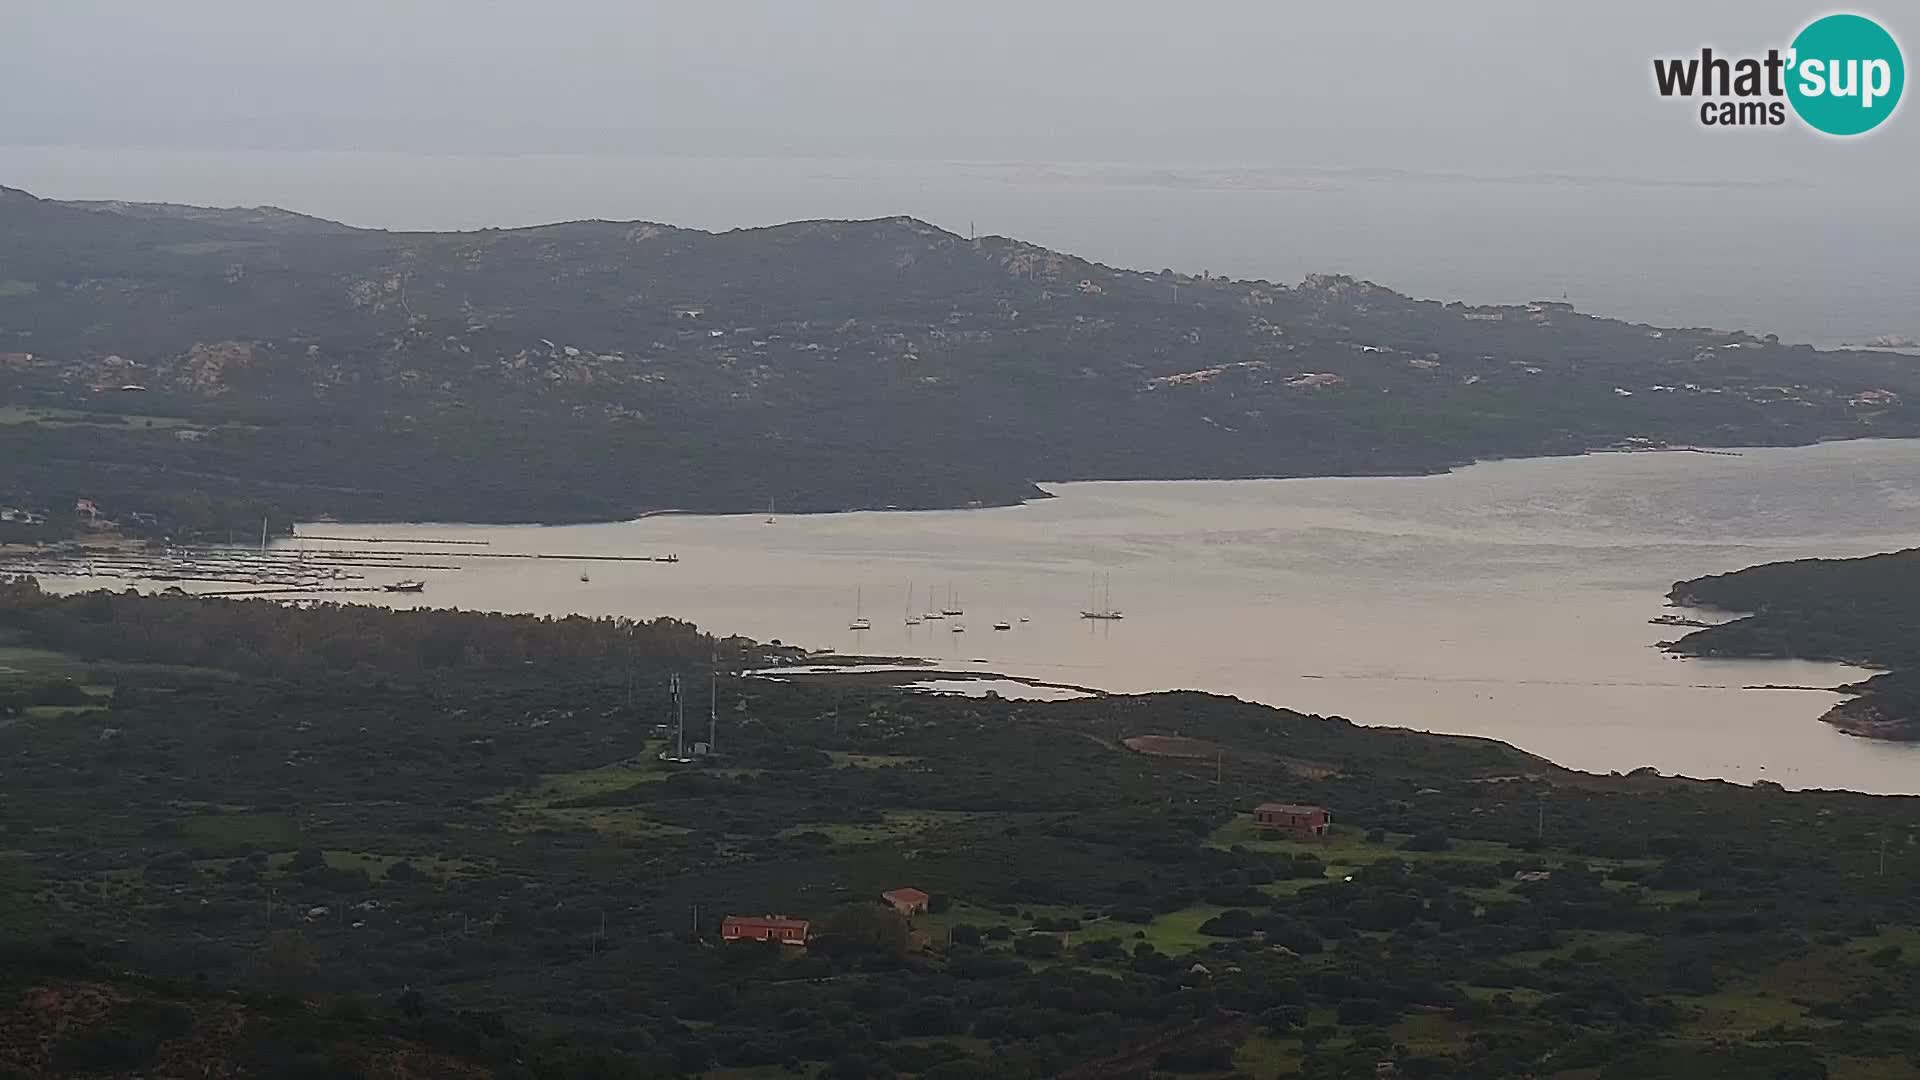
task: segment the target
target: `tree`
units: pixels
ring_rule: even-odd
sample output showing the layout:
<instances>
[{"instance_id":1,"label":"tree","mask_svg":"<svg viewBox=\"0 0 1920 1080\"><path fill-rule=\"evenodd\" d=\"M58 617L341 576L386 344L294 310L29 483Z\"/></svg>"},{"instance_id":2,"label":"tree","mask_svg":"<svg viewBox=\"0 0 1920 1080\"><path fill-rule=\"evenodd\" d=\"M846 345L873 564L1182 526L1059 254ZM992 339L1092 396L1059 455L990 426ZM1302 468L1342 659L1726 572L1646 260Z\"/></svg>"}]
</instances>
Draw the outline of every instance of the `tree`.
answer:
<instances>
[{"instance_id":1,"label":"tree","mask_svg":"<svg viewBox=\"0 0 1920 1080\"><path fill-rule=\"evenodd\" d=\"M863 953L897 957L905 956L910 940L910 930L906 919L892 908L872 903L856 903L842 906L831 913L823 923L818 944L824 950L839 953Z\"/></svg>"},{"instance_id":2,"label":"tree","mask_svg":"<svg viewBox=\"0 0 1920 1080\"><path fill-rule=\"evenodd\" d=\"M1064 951L1064 944L1059 937L1045 933L1031 933L1016 939L1014 946L1015 954L1036 959L1051 959L1060 957Z\"/></svg>"}]
</instances>

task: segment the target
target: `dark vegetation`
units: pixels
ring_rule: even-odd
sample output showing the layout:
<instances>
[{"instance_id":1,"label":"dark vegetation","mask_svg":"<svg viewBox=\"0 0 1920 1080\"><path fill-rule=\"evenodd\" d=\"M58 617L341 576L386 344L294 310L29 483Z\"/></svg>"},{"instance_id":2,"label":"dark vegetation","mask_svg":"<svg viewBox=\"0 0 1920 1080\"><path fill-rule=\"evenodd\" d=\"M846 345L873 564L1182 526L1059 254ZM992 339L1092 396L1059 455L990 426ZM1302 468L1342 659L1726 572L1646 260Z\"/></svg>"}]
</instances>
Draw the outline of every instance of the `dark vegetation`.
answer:
<instances>
[{"instance_id":1,"label":"dark vegetation","mask_svg":"<svg viewBox=\"0 0 1920 1080\"><path fill-rule=\"evenodd\" d=\"M170 597L47 597L18 586L0 594L0 629L45 649L97 705L35 708L0 724L0 1075L392 1077L1367 1077L1557 1077L1884 1077L1920 1069L1920 805L1909 799L1566 772L1496 742L1375 729L1192 693L1037 703L916 696L847 682L742 678L723 656L716 702L723 755L678 768L658 761L669 671L702 688L711 646L690 628L659 622L625 654L595 651L604 627L453 613L277 609ZM1257 833L1246 811L1274 797L1334 806L1339 823L1327 844ZM772 912L810 917L817 937L807 949L717 941L722 916ZM1202 760L1140 754L1125 739L1172 734L1219 750ZM875 901L902 884L934 894L937 910L903 922ZM45 670L0 676L34 699L71 694ZM216 671L182 640L226 645L249 669ZM423 641L461 640L458 665L416 662ZM322 649L343 627L381 649Z\"/></svg>"},{"instance_id":2,"label":"dark vegetation","mask_svg":"<svg viewBox=\"0 0 1920 1080\"><path fill-rule=\"evenodd\" d=\"M0 188L0 503L58 510L88 496L117 521L150 514L172 535L247 535L261 519L611 520L654 508L720 511L955 506L1030 498L1035 480L1430 472L1485 457L1571 453L1621 443L1775 444L1920 433L1920 377L1907 358L1867 352L1821 353L1739 333L1645 327L1580 314L1561 304L1483 308L1416 300L1350 277L1315 275L1296 285L1114 269L997 236L971 241L912 219L810 222L717 234L644 223L587 222L445 235L360 230L283 212L55 202Z\"/></svg>"},{"instance_id":3,"label":"dark vegetation","mask_svg":"<svg viewBox=\"0 0 1920 1080\"><path fill-rule=\"evenodd\" d=\"M1889 670L1851 688L1858 695L1830 711L1826 719L1852 734L1899 740L1920 740L1920 595L1920 548L1853 559L1812 559L1773 563L1677 583L1669 595L1678 604L1742 613L1742 618L1688 634L1670 647L1687 655L1726 657L1786 657L1836 661Z\"/></svg>"}]
</instances>

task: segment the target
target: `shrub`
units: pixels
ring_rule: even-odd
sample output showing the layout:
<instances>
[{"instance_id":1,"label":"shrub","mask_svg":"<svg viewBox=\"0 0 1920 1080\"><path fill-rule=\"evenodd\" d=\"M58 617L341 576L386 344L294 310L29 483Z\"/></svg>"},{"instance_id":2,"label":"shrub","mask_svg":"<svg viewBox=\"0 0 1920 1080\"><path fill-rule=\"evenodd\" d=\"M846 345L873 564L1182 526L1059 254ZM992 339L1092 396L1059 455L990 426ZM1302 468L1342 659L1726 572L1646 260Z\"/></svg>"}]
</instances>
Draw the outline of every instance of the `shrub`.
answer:
<instances>
[{"instance_id":1,"label":"shrub","mask_svg":"<svg viewBox=\"0 0 1920 1080\"><path fill-rule=\"evenodd\" d=\"M1020 937L1015 941L1014 950L1016 954L1035 959L1055 959L1064 953L1064 945L1061 939L1050 934L1034 933Z\"/></svg>"}]
</instances>

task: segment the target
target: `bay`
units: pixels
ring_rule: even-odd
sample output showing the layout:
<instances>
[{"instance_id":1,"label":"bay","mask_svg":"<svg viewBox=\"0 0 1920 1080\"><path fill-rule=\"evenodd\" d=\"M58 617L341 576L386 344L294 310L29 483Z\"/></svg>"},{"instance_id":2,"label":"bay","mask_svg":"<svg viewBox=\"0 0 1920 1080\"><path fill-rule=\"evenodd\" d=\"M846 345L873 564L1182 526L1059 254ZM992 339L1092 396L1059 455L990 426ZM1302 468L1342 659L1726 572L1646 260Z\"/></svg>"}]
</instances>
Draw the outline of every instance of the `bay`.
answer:
<instances>
[{"instance_id":1,"label":"bay","mask_svg":"<svg viewBox=\"0 0 1920 1080\"><path fill-rule=\"evenodd\" d=\"M549 527L429 524L301 525L306 534L485 540L475 551L678 556L677 564L464 559L459 570L427 573L424 594L372 594L370 602L538 613L684 617L712 630L860 654L923 656L960 667L1120 692L1194 688L1365 723L1495 737L1574 768L1606 772L1652 765L1665 773L1888 793L1920 792L1920 747L1861 741L1816 720L1839 696L1815 690L1752 689L1760 685L1831 687L1870 673L1840 665L1810 662L1673 660L1653 646L1685 629L1654 625L1672 581L1783 558L1855 556L1914 545L1920 530L1920 443L1858 441L1721 453L1612 454L1489 462L1438 476L1049 484L1054 497L1017 507L957 511L820 515L656 516L632 522ZM1120 622L1081 619L1109 579ZM908 626L905 618L944 606L952 595L965 616ZM857 608L873 629L849 631Z\"/></svg>"}]
</instances>

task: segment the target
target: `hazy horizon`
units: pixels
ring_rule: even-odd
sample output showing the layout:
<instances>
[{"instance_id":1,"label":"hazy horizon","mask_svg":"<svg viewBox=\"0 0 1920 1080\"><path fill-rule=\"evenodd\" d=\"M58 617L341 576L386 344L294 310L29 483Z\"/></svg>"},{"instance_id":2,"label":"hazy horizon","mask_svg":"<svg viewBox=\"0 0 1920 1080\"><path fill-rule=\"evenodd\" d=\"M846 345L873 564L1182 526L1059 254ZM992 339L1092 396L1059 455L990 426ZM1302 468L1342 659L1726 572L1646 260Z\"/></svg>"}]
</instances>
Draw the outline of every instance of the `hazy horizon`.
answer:
<instances>
[{"instance_id":1,"label":"hazy horizon","mask_svg":"<svg viewBox=\"0 0 1920 1080\"><path fill-rule=\"evenodd\" d=\"M917 4L625 4L581 0L519 11L427 0L398 6L351 0L314 14L219 0L147 5L86 0L16 5L0 38L0 94L35 106L0 113L0 182L46 197L279 207L366 227L419 230L513 227L587 218L655 221L715 231L809 219L914 216L955 232L1000 233L1110 264L1291 281L1311 272L1351 273L1418 296L1508 303L1564 293L1583 310L1647 322L1756 329L1823 344L1920 331L1906 294L1920 214L1907 189L1920 164L1909 116L1868 137L1840 142L1797 128L1703 129L1688 103L1660 99L1651 82L1653 57L1776 47L1822 9L1780 0L1665 5L1643 0L1578 11L1508 0L1444 7L1367 4L1328 9L1228 3L1181 11L1084 3L970 5L963 13Z\"/></svg>"},{"instance_id":2,"label":"hazy horizon","mask_svg":"<svg viewBox=\"0 0 1920 1080\"><path fill-rule=\"evenodd\" d=\"M1745 180L1920 172L1920 147L1899 128L1839 145L1790 128L1711 132L1652 88L1650 59L1701 48L1764 51L1825 10L1786 0L1669 5L1640 0L1579 11L1509 0L1443 7L1367 4L1330 8L1228 3L1183 10L1090 3L974 4L963 10L867 2L638 5L582 0L521 11L429 0L398 5L356 0L295 12L231 0L182 0L162 6L86 0L15 5L0 43L0 95L36 106L0 114L0 145L124 146L219 149L804 157L898 160L1172 162Z\"/></svg>"}]
</instances>

